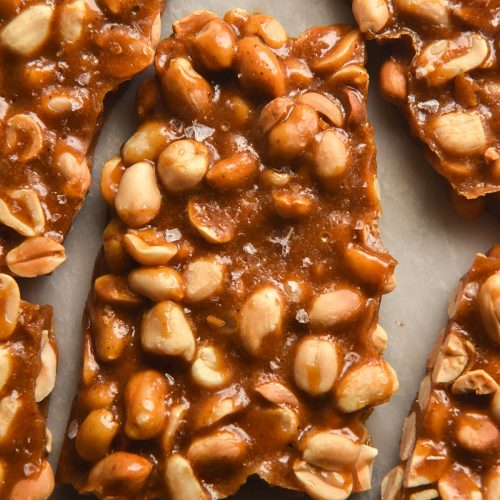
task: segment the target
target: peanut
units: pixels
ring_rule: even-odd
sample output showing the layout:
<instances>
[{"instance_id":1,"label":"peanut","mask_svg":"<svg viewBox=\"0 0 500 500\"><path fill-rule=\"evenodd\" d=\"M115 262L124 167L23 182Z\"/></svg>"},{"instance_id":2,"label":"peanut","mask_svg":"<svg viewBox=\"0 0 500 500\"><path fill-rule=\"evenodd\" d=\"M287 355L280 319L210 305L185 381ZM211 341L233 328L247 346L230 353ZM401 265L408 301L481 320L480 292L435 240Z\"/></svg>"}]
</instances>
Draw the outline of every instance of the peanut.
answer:
<instances>
[{"instance_id":1,"label":"peanut","mask_svg":"<svg viewBox=\"0 0 500 500\"><path fill-rule=\"evenodd\" d=\"M119 424L110 410L104 409L98 409L90 412L80 426L76 438L75 445L78 455L85 460L92 462L102 459L109 451L111 444L119 429Z\"/></svg>"},{"instance_id":2,"label":"peanut","mask_svg":"<svg viewBox=\"0 0 500 500\"><path fill-rule=\"evenodd\" d=\"M144 315L141 326L141 338L142 346L146 351L161 355L179 356L187 361L192 361L195 353L195 339L191 326L186 317L181 307L170 301L165 301L157 304L148 312Z\"/></svg>"},{"instance_id":3,"label":"peanut","mask_svg":"<svg viewBox=\"0 0 500 500\"><path fill-rule=\"evenodd\" d=\"M86 483L80 491L82 493L94 494L101 497L117 497L128 498L138 493L143 487L150 475L153 469L153 464L148 460L140 455L124 452L115 452L105 457L92 467Z\"/></svg>"},{"instance_id":4,"label":"peanut","mask_svg":"<svg viewBox=\"0 0 500 500\"><path fill-rule=\"evenodd\" d=\"M186 299L190 302L200 302L215 297L221 292L225 276L225 266L213 256L208 256L192 261L187 267L184 276L186 287Z\"/></svg>"},{"instance_id":5,"label":"peanut","mask_svg":"<svg viewBox=\"0 0 500 500\"><path fill-rule=\"evenodd\" d=\"M127 281L129 286L132 291L140 295L147 297L154 302L158 302L166 300L172 300L179 301L183 299L184 295L184 279L178 272L173 269L166 267L155 267L151 268L142 268L134 269L128 276Z\"/></svg>"},{"instance_id":6,"label":"peanut","mask_svg":"<svg viewBox=\"0 0 500 500\"><path fill-rule=\"evenodd\" d=\"M153 220L159 214L161 203L161 194L158 188L154 168L149 163L141 162L133 165L126 169L121 179L115 199L115 208L121 220L130 227L135 228L141 227Z\"/></svg>"},{"instance_id":7,"label":"peanut","mask_svg":"<svg viewBox=\"0 0 500 500\"><path fill-rule=\"evenodd\" d=\"M21 303L19 287L13 278L5 274L0 274L0 340L4 340L10 337L16 328L20 312Z\"/></svg>"},{"instance_id":8,"label":"peanut","mask_svg":"<svg viewBox=\"0 0 500 500\"><path fill-rule=\"evenodd\" d=\"M272 337L278 336L281 332L284 309L284 302L282 297L278 290L270 286L264 286L252 294L247 300L241 309L239 327L241 339L246 350L251 354L255 356L259 355L262 351L265 343Z\"/></svg>"},{"instance_id":9,"label":"peanut","mask_svg":"<svg viewBox=\"0 0 500 500\"><path fill-rule=\"evenodd\" d=\"M337 376L339 363L336 345L326 338L318 337L307 337L299 343L295 356L293 372L295 381L297 386L309 394L315 396L323 394L331 390Z\"/></svg>"},{"instance_id":10,"label":"peanut","mask_svg":"<svg viewBox=\"0 0 500 500\"><path fill-rule=\"evenodd\" d=\"M196 187L203 179L207 171L209 162L210 154L208 149L203 143L189 139L174 141L162 151L158 159L158 173L163 185L169 190L175 192L190 190Z\"/></svg>"},{"instance_id":11,"label":"peanut","mask_svg":"<svg viewBox=\"0 0 500 500\"><path fill-rule=\"evenodd\" d=\"M326 292L316 297L311 304L309 311L309 319L312 326L331 327L348 322L356 318L361 312L364 306L364 299L361 294L357 291L345 288L339 288L330 292Z\"/></svg>"},{"instance_id":12,"label":"peanut","mask_svg":"<svg viewBox=\"0 0 500 500\"><path fill-rule=\"evenodd\" d=\"M134 374L127 383L125 394L126 415L125 432L131 439L141 440L150 439L156 436L162 431L166 416L166 412L165 401L167 393L167 383L165 377L159 372L152 370L146 370Z\"/></svg>"}]
</instances>

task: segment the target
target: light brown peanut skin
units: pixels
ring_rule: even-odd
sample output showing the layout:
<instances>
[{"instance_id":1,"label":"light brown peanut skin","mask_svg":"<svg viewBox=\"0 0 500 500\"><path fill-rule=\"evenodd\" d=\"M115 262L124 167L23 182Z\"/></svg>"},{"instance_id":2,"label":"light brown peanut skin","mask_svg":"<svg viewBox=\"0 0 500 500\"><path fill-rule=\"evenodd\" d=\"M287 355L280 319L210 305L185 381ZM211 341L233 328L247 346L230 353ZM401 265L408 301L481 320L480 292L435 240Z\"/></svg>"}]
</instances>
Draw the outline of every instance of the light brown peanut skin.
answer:
<instances>
[{"instance_id":1,"label":"light brown peanut skin","mask_svg":"<svg viewBox=\"0 0 500 500\"><path fill-rule=\"evenodd\" d=\"M446 358L453 360L453 353L459 354L462 345L467 355L467 361L462 376L450 363L448 371L453 380L443 377L437 379L444 383L429 382L429 388L420 391L418 399L413 406L413 417L408 419L412 426L405 425L402 465L406 465L405 478L411 473L412 477L419 476L421 485L448 492L450 488L460 488L460 495L471 499L476 490L482 492L485 498L490 498L489 477L498 458L500 443L500 422L498 380L498 370L500 366L500 355L494 340L488 336L494 323L491 306L496 278L500 270L500 248L497 244L486 255L478 254L470 270L462 279L455 294L451 297L450 320L436 346L439 350L429 356L428 373L433 373L435 364L446 366ZM443 466L438 468L432 460L424 460L420 466L412 468L411 464L420 462L414 458L415 441L437 445ZM418 491L406 483L396 484L395 479L397 475L395 471L386 480L384 500L392 498L388 493L391 488L403 499L409 498ZM462 471L459 478L451 479L456 470ZM461 344L453 342L449 339L459 339ZM489 314L480 314L486 308Z\"/></svg>"},{"instance_id":2,"label":"light brown peanut skin","mask_svg":"<svg viewBox=\"0 0 500 500\"><path fill-rule=\"evenodd\" d=\"M312 474L329 496L368 488L375 451L366 444L369 438L363 423L371 408L392 394L398 384L381 356L385 343L373 341L381 294L396 264L380 244L376 223L380 210L375 181L374 147L371 127L366 121L366 79L361 78L366 54L359 32L348 26L313 28L296 39L288 38L276 19L235 10L222 19L207 11L195 12L174 24L174 36L160 43L156 59L157 80L142 86L138 105L141 134L136 133L121 154L126 167L121 184L135 164L148 164L148 181L135 190L134 183L125 183L134 211L118 209L126 204L120 195L108 196L112 219L106 232L105 254L99 258L84 330L91 344L86 351L87 367L72 418L81 423L96 407L116 414L120 427L104 460L120 452L130 452L154 463L154 470L132 497L143 500L154 495L182 500L221 498L231 495L258 469L269 484L311 491L303 481ZM95 480L91 485L100 497L113 492L109 484L95 472L98 461L77 465L71 432L61 458L60 475L64 480L90 491L89 474L105 483L102 492ZM362 407L338 409L336 388L342 384L342 397L353 399L352 384L345 374L367 364L379 366L382 373ZM343 440L329 439L325 448L306 451L302 444L304 431L349 436ZM183 295L164 297L157 277L168 269L183 282ZM323 175L326 163L317 154L316 142L328 132L336 138L321 145L325 158L336 157L339 165L333 175ZM157 211L141 221L139 209L158 199L156 187L162 197ZM161 151L155 149L163 124L168 123L172 133ZM166 382L160 391L152 379L138 384L136 378L152 371ZM356 239L356 249L371 255L347 260L347 252ZM330 484L340 477L344 483L338 488ZM377 270L369 283L362 277Z\"/></svg>"}]
</instances>

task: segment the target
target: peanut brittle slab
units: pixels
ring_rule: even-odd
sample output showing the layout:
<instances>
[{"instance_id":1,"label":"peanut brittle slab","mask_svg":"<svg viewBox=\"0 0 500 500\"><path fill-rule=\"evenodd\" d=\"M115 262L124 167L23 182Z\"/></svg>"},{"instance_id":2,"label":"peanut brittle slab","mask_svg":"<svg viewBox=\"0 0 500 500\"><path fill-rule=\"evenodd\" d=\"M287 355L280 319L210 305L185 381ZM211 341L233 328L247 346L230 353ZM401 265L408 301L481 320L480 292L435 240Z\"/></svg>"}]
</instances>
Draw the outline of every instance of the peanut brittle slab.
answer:
<instances>
[{"instance_id":1,"label":"peanut brittle slab","mask_svg":"<svg viewBox=\"0 0 500 500\"><path fill-rule=\"evenodd\" d=\"M159 38L162 0L2 0L0 6L0 271L23 277L32 277L49 273L65 260L63 240L89 189L93 148L101 122L104 98L121 83L142 70L152 62L155 44Z\"/></svg>"},{"instance_id":2,"label":"peanut brittle slab","mask_svg":"<svg viewBox=\"0 0 500 500\"><path fill-rule=\"evenodd\" d=\"M46 401L55 384L57 357L55 341L52 330L52 309L48 306L35 306L21 300L18 285L11 276L0 274L0 495L1 499L18 500L32 498L41 500L48 499L54 487L54 476L50 465L45 459L51 445L50 433L46 428Z\"/></svg>"},{"instance_id":3,"label":"peanut brittle slab","mask_svg":"<svg viewBox=\"0 0 500 500\"><path fill-rule=\"evenodd\" d=\"M452 201L457 210L466 217L476 217L488 203L497 208L500 204L500 71L498 59L500 32L498 25L500 2L479 0L353 0L353 11L361 30L370 38L383 42L392 42L393 56L383 64L380 75L380 88L383 96L401 108L408 119L411 131L424 145L428 161L451 185Z\"/></svg>"},{"instance_id":4,"label":"peanut brittle slab","mask_svg":"<svg viewBox=\"0 0 500 500\"><path fill-rule=\"evenodd\" d=\"M105 163L100 189L112 212L105 232L84 319L84 356L82 376L58 469L58 478L83 492L106 498L142 498L205 499L226 497L236 492L249 476L258 475L270 484L309 493L314 498L343 498L370 487L372 464L377 454L364 423L374 406L387 400L398 387L397 377L382 355L388 338L377 322L381 296L394 288L394 260L380 243L377 221L380 213L373 134L366 115L368 76L365 69L365 47L360 32L347 24L311 29L291 39L276 19L235 9L222 19L207 11L196 12L174 23L174 35L158 44L155 76L140 87L137 100L138 130L123 146L120 156Z\"/></svg>"},{"instance_id":5,"label":"peanut brittle slab","mask_svg":"<svg viewBox=\"0 0 500 500\"><path fill-rule=\"evenodd\" d=\"M495 500L500 498L500 247L496 245L488 254L477 256L470 270L462 279L455 294L450 301L448 326L441 333L427 363L427 374L423 380L416 400L404 426L400 449L400 464L387 475L382 484L382 500L419 500L439 498L446 500L465 498L470 499Z\"/></svg>"}]
</instances>

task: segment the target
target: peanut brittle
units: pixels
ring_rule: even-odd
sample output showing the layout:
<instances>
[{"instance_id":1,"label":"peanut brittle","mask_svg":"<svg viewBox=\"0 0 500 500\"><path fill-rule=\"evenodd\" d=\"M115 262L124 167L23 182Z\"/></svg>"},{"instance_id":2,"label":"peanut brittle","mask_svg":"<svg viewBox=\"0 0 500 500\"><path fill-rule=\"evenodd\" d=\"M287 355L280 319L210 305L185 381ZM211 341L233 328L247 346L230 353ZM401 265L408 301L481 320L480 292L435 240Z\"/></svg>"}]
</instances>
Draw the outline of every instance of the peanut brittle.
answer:
<instances>
[{"instance_id":1,"label":"peanut brittle","mask_svg":"<svg viewBox=\"0 0 500 500\"><path fill-rule=\"evenodd\" d=\"M159 38L162 0L1 0L0 8L0 270L25 278L50 273L65 260L63 240L89 188L93 147L101 120L104 98L111 91L150 64L154 54L153 46Z\"/></svg>"},{"instance_id":2,"label":"peanut brittle","mask_svg":"<svg viewBox=\"0 0 500 500\"><path fill-rule=\"evenodd\" d=\"M465 216L473 217L480 213L486 202L500 206L500 74L498 56L500 45L500 32L498 24L500 13L500 1L493 0L353 0L353 10L361 30L371 38L381 41L401 40L401 44L395 46L394 54L382 67L380 75L380 89L385 98L399 106L406 113L412 133L424 143L428 161L452 186L452 201L457 210Z\"/></svg>"},{"instance_id":3,"label":"peanut brittle","mask_svg":"<svg viewBox=\"0 0 500 500\"><path fill-rule=\"evenodd\" d=\"M140 125L118 156L105 164L100 188L112 211L106 230L85 315L83 372L58 470L60 481L103 498L142 498L204 499L225 497L237 491L250 475L257 475L272 485L304 491L317 499L342 498L370 487L372 465L377 453L363 424L374 406L387 400L399 386L393 370L382 356L388 338L377 322L381 295L393 290L395 262L380 243L377 222L380 213L373 135L366 113L368 76L365 69L365 47L359 30L343 25L309 29L294 40L274 18L236 9L222 19L207 11L196 12L174 23L174 35L160 43L156 57L156 78L146 81L138 92L137 109Z\"/></svg>"},{"instance_id":4,"label":"peanut brittle","mask_svg":"<svg viewBox=\"0 0 500 500\"><path fill-rule=\"evenodd\" d=\"M49 498L54 486L54 480L51 466L45 459L50 449L50 433L46 428L46 400L55 384L57 358L55 342L52 330L52 309L48 306L40 307L21 301L18 285L11 276L0 274L0 495L1 499L20 500L31 499L44 500Z\"/></svg>"},{"instance_id":5,"label":"peanut brittle","mask_svg":"<svg viewBox=\"0 0 500 500\"><path fill-rule=\"evenodd\" d=\"M382 484L382 500L424 500L438 498L445 500L465 499L496 500L500 497L500 248L499 244L486 255L478 254L470 271L462 279L455 295L450 301L448 326L441 333L427 363L427 375L422 381L417 399L409 416L405 422L400 450L401 463L387 475Z\"/></svg>"}]
</instances>

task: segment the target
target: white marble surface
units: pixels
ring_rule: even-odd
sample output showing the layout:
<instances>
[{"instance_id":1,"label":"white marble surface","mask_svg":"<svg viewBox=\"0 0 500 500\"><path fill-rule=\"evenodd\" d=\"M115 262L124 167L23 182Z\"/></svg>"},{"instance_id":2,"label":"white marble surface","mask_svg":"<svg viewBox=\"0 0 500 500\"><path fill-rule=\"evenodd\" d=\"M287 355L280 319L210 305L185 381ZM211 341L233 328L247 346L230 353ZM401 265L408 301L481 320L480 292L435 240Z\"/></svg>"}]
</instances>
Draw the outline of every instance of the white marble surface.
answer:
<instances>
[{"instance_id":1,"label":"white marble surface","mask_svg":"<svg viewBox=\"0 0 500 500\"><path fill-rule=\"evenodd\" d=\"M369 422L375 445L380 451L375 467L372 492L357 496L364 499L379 499L381 478L396 462L400 430L423 373L424 363L435 337L444 322L448 295L461 275L466 271L476 252L485 250L500 239L500 226L487 216L476 222L464 222L455 216L447 201L445 183L426 165L418 145L409 136L401 116L378 96L376 82L378 49L371 48L371 80L369 118L375 126L383 210L381 226L384 243L399 262L397 270L398 289L383 300L381 322L391 336L387 357L398 373L401 389L390 403L376 409ZM49 277L23 283L24 298L39 303L49 303L54 306L60 355L58 379L51 401L48 423L54 435L54 449L50 460L56 465L80 368L81 320L85 299L89 288L94 259L99 247L106 216L106 208L98 193L98 182L101 168L105 160L118 152L120 146L134 130L134 98L139 76L119 98L109 116L96 148L92 189L67 240L68 261ZM170 0L163 17L163 36L168 35L173 21L194 9L208 8L220 14L235 6L266 12L278 17L292 36L313 25L352 21L349 3L343 0L240 0L237 5L233 0ZM60 500L78 498L67 489L58 487L53 498Z\"/></svg>"}]
</instances>

